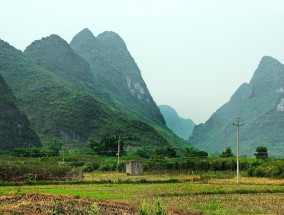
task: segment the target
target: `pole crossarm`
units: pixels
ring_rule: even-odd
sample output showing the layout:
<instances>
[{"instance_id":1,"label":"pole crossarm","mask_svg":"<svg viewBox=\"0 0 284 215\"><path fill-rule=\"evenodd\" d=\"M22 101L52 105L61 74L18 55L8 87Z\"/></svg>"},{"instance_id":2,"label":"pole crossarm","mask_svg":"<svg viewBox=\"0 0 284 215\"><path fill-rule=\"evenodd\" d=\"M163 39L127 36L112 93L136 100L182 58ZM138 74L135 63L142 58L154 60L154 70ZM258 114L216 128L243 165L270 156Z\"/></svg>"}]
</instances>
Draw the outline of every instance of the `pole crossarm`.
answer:
<instances>
[{"instance_id":1,"label":"pole crossarm","mask_svg":"<svg viewBox=\"0 0 284 215\"><path fill-rule=\"evenodd\" d=\"M240 126L244 126L244 123L240 123L240 120L238 116L237 121L236 123L233 123L233 126L236 126L237 130L236 131L236 136L237 152L237 182L238 184L240 180L239 167L239 128Z\"/></svg>"},{"instance_id":2,"label":"pole crossarm","mask_svg":"<svg viewBox=\"0 0 284 215\"><path fill-rule=\"evenodd\" d=\"M244 126L244 123L241 123L239 118L238 116L237 121L236 123L233 123L233 125L239 127L240 126Z\"/></svg>"}]
</instances>

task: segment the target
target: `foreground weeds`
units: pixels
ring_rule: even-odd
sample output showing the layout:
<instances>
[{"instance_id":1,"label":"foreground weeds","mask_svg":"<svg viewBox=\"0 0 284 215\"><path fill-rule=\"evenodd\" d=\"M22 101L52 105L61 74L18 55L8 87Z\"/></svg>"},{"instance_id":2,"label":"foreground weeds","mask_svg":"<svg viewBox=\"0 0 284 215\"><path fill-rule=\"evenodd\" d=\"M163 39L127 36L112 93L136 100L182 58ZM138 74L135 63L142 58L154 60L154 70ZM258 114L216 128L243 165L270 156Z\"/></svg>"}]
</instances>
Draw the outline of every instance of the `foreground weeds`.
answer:
<instances>
[{"instance_id":1,"label":"foreground weeds","mask_svg":"<svg viewBox=\"0 0 284 215\"><path fill-rule=\"evenodd\" d=\"M166 197L162 198L165 206L166 205L169 207L174 207L184 211L201 211L205 214L224 214L228 215L243 214L284 214L284 194L228 194L224 195L218 194L213 195L197 195L193 196L171 197Z\"/></svg>"},{"instance_id":2,"label":"foreground weeds","mask_svg":"<svg viewBox=\"0 0 284 215\"><path fill-rule=\"evenodd\" d=\"M80 214L84 215L93 214L104 214L108 215L115 214L136 214L136 207L132 205L107 201L96 200L86 199L80 199L68 196L55 196L51 195L31 194L26 194L24 195L12 195L0 196L0 214L59 214Z\"/></svg>"}]
</instances>

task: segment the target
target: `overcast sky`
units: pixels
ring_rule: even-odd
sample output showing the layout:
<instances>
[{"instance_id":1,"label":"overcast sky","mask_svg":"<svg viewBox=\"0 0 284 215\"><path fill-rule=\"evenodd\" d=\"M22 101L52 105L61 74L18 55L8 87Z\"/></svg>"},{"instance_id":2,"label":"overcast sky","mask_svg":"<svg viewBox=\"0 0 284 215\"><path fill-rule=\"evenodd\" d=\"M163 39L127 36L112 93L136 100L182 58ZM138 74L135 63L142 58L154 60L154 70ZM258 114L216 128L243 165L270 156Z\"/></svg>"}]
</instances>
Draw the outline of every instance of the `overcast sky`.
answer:
<instances>
[{"instance_id":1,"label":"overcast sky","mask_svg":"<svg viewBox=\"0 0 284 215\"><path fill-rule=\"evenodd\" d=\"M0 38L8 42L17 48L23 50L33 41L52 34L57 34L67 41L71 41L72 37L85 27L89 28L95 35L107 30L112 30L119 34L125 41L129 50L140 68L143 77L156 103L169 105L176 109L180 116L193 119L197 123L205 122L217 109L229 100L232 95L241 84L250 80L262 56L269 55L284 63L284 0L279 0L1 0L0 9Z\"/></svg>"}]
</instances>

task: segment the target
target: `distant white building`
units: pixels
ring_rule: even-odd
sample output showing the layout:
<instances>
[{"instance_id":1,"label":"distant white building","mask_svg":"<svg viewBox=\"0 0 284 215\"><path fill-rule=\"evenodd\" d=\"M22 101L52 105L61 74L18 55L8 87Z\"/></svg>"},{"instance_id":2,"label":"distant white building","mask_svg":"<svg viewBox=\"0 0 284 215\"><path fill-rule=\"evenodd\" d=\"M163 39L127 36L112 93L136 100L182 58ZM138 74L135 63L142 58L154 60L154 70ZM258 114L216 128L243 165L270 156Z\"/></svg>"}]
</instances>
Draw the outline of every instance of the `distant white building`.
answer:
<instances>
[{"instance_id":1,"label":"distant white building","mask_svg":"<svg viewBox=\"0 0 284 215\"><path fill-rule=\"evenodd\" d=\"M143 175L143 161L135 160L130 160L126 162L126 174L129 175Z\"/></svg>"}]
</instances>

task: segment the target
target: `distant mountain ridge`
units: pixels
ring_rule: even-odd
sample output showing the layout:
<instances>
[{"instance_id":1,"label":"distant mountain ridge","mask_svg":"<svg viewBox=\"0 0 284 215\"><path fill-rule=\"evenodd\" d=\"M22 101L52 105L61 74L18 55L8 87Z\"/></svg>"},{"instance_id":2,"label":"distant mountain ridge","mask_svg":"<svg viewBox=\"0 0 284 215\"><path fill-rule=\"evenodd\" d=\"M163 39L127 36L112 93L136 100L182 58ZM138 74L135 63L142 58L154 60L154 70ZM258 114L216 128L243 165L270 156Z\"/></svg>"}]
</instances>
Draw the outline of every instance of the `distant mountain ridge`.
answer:
<instances>
[{"instance_id":1,"label":"distant mountain ridge","mask_svg":"<svg viewBox=\"0 0 284 215\"><path fill-rule=\"evenodd\" d=\"M110 99L109 95L100 85L95 79L93 74L90 68L90 65L72 50L68 43L59 36L54 34L49 36L33 42L26 49L24 53L36 61L42 67L46 68L62 80L67 82L71 85L80 89L86 90L87 92L92 93L98 98L103 101L107 103L112 103Z\"/></svg>"},{"instance_id":2,"label":"distant mountain ridge","mask_svg":"<svg viewBox=\"0 0 284 215\"><path fill-rule=\"evenodd\" d=\"M188 140L188 139L192 133L195 123L190 119L185 119L179 116L177 112L171 107L167 105L159 105L159 108L166 121L166 125L176 134L180 137L184 139L184 140Z\"/></svg>"},{"instance_id":3,"label":"distant mountain ridge","mask_svg":"<svg viewBox=\"0 0 284 215\"><path fill-rule=\"evenodd\" d=\"M19 105L21 109L25 111L30 120L33 127L38 133L42 139L46 139L55 138L68 141L75 144L85 142L89 137L93 136L98 138L104 135L113 134L121 134L125 140L125 144L134 147L141 146L142 142L146 147L151 143L151 147L159 147L169 145L169 142L163 137L151 126L141 121L126 116L112 109L108 106L97 99L87 91L78 87L73 83L69 83L72 78L63 79L63 75L59 78L59 74L55 73L56 67L53 72L37 64L36 61L3 41L0 41L0 67L1 73L19 100ZM48 65L55 65L52 59ZM61 45L56 48L60 49Z\"/></svg>"},{"instance_id":4,"label":"distant mountain ridge","mask_svg":"<svg viewBox=\"0 0 284 215\"><path fill-rule=\"evenodd\" d=\"M165 125L165 121L151 95L141 75L141 73L137 65L128 50L125 43L120 36L113 32L104 32L95 37L89 29L85 28L74 37L70 43L70 45L75 52L89 63L95 77L102 86L107 90L115 104L114 107L125 113L129 114L145 121L157 123Z\"/></svg>"},{"instance_id":5,"label":"distant mountain ridge","mask_svg":"<svg viewBox=\"0 0 284 215\"><path fill-rule=\"evenodd\" d=\"M212 153L217 153L229 146L235 149L236 147L235 141L236 129L232 124L239 117L246 124L241 128L240 139L241 145L240 149L243 154L252 155L257 146L266 146L275 156L284 155L284 134L283 130L284 126L284 65L272 57L264 56L259 64L249 84L242 84L229 101L216 111L207 122L196 126L189 140L194 146L200 149L208 151Z\"/></svg>"},{"instance_id":6,"label":"distant mountain ridge","mask_svg":"<svg viewBox=\"0 0 284 215\"><path fill-rule=\"evenodd\" d=\"M87 51L87 55L93 57L96 63L91 64L73 50L67 42L59 36L54 34L31 43L23 53L7 43L0 41L2 47L0 51L1 73L17 97L20 109L24 111L30 120L32 126L43 141L58 139L77 146L86 143L88 138L93 136L98 139L106 135L121 135L124 140L125 146L134 150L140 147L153 149L172 145L178 148L189 144L175 135L171 130L166 127L163 117L152 98L142 77L139 69L128 51L124 42L115 32L105 32L95 38L88 30L82 33L89 36L83 40L83 50ZM100 44L95 48L89 44ZM98 57L93 53L99 52Z\"/></svg>"}]
</instances>

